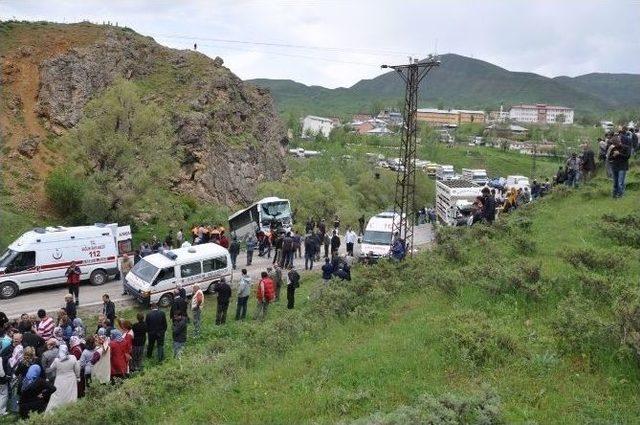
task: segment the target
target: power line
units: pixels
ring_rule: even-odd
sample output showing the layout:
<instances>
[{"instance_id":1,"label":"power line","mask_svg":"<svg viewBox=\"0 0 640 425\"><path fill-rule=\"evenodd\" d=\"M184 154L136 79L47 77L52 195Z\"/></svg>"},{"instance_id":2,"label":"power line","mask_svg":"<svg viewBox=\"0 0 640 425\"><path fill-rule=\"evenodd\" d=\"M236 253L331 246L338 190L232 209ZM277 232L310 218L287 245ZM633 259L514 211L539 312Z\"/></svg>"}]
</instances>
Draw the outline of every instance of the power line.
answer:
<instances>
[{"instance_id":1,"label":"power line","mask_svg":"<svg viewBox=\"0 0 640 425\"><path fill-rule=\"evenodd\" d=\"M299 58L332 62L364 66L379 67L377 64L344 60L323 57L315 56L302 55L290 53L278 52L261 50L253 49L245 49L237 47L227 46L223 46L211 44L206 44L199 43L198 46L210 47L218 49L239 51L257 53L263 53L271 55L275 55L288 57Z\"/></svg>"},{"instance_id":2,"label":"power line","mask_svg":"<svg viewBox=\"0 0 640 425\"><path fill-rule=\"evenodd\" d=\"M319 46L286 43L266 42L217 38L213 38L183 35L159 34L158 37L173 39L181 39L201 41L209 41L221 43L252 45L286 48L314 50L330 51L348 53L356 53L377 56L397 55L406 56L411 55L411 53L404 51L388 49L355 48L345 47Z\"/></svg>"}]
</instances>

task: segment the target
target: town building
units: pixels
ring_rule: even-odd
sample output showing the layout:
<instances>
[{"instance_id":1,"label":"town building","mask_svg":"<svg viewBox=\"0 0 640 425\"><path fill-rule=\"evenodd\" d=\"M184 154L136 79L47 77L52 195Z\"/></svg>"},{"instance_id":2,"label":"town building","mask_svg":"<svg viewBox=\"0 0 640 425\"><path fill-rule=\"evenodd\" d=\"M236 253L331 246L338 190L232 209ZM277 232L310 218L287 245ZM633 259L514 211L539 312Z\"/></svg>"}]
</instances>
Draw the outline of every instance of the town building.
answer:
<instances>
[{"instance_id":1,"label":"town building","mask_svg":"<svg viewBox=\"0 0 640 425\"><path fill-rule=\"evenodd\" d=\"M485 123L485 115L484 111L470 110L458 110L454 109L448 110L444 110L428 108L421 108L417 110L417 120L420 121L439 126L456 126L463 123Z\"/></svg>"},{"instance_id":2,"label":"town building","mask_svg":"<svg viewBox=\"0 0 640 425\"><path fill-rule=\"evenodd\" d=\"M568 107L543 104L521 104L519 105L513 105L509 111L509 119L516 122L524 123L555 124L553 123L568 124L573 124L574 116L574 110Z\"/></svg>"},{"instance_id":3,"label":"town building","mask_svg":"<svg viewBox=\"0 0 640 425\"><path fill-rule=\"evenodd\" d=\"M302 132L301 137L303 138L312 137L320 134L325 137L329 137L331 130L336 127L336 123L333 119L309 115L302 120Z\"/></svg>"}]
</instances>

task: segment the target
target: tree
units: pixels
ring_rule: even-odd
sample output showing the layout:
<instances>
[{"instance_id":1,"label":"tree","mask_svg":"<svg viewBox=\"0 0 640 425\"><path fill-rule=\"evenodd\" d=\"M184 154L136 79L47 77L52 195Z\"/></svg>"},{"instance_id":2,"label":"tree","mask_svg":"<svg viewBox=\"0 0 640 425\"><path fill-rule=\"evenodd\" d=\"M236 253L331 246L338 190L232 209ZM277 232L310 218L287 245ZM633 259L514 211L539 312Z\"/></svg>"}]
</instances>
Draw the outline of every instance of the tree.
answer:
<instances>
[{"instance_id":1,"label":"tree","mask_svg":"<svg viewBox=\"0 0 640 425\"><path fill-rule=\"evenodd\" d=\"M132 219L142 213L151 218L171 214L171 199L167 195L171 176L176 175L179 167L179 156L172 142L173 132L164 111L154 104L142 101L134 83L120 79L99 97L88 104L85 110L85 116L69 136L77 147L78 163L83 164L86 190L82 208L88 219L105 220Z\"/></svg>"}]
</instances>

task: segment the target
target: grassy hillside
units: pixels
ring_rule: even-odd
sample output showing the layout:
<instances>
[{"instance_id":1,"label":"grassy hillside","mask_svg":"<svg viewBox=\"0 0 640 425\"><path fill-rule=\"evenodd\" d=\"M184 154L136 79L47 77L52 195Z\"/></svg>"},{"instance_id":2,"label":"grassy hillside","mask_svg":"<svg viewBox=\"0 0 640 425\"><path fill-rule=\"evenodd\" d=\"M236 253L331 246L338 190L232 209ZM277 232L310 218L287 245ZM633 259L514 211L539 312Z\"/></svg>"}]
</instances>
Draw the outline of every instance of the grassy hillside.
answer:
<instances>
[{"instance_id":1,"label":"grassy hillside","mask_svg":"<svg viewBox=\"0 0 640 425\"><path fill-rule=\"evenodd\" d=\"M568 77L550 78L531 73L513 72L484 61L453 54L441 55L441 66L433 70L421 87L420 100L422 106L457 108L496 109L501 104L508 105L522 103L542 103L559 104L575 108L580 113L605 111L640 106L638 99L631 94L640 83L640 76L632 74L592 74L572 78ZM328 89L316 86L309 87L292 81L260 79L251 81L258 85L271 89L281 111L299 111L304 114L311 113L333 116L361 112L369 112L373 105L396 106L404 94L404 83L394 72L388 72L372 79L362 80L349 88Z\"/></svg>"},{"instance_id":2,"label":"grassy hillside","mask_svg":"<svg viewBox=\"0 0 640 425\"><path fill-rule=\"evenodd\" d=\"M265 323L230 323L223 327L212 327L213 303L206 308L204 339L190 344L183 358L150 368L143 375L129 380L116 390L102 391L50 417L33 419L33 423L64 424L82 421L88 424L121 421L144 423L413 423L634 423L640 413L640 378L636 351L640 344L640 264L633 260L640 252L637 205L640 183L640 169L632 170L627 194L620 201L609 198L609 182L601 178L577 191L559 188L553 195L503 218L493 227L478 226L468 229L441 229L436 248L400 265L388 263L353 269L353 281L322 287L318 274L306 275L299 293L296 311L287 311L281 303L274 305Z\"/></svg>"}]
</instances>

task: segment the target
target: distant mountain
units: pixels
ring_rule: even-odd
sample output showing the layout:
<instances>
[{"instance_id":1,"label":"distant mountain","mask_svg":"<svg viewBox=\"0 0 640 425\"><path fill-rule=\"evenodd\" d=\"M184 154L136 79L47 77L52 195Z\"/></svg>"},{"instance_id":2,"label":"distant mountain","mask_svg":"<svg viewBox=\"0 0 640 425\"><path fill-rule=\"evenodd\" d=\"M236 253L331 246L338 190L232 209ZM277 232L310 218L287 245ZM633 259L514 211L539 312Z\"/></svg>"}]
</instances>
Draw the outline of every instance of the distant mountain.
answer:
<instances>
[{"instance_id":1,"label":"distant mountain","mask_svg":"<svg viewBox=\"0 0 640 425\"><path fill-rule=\"evenodd\" d=\"M577 77L563 77L549 78L533 73L513 72L484 61L455 54L441 55L441 66L433 70L421 86L420 101L421 106L437 106L449 108L495 109L502 104L506 106L521 103L542 103L557 104L575 108L578 113L597 112L640 106L640 97L632 95L640 92L640 75L630 74L589 74ZM270 89L281 112L295 110L304 113L335 115L369 111L375 103L396 106L404 94L404 84L393 70L372 79L362 80L349 88L328 89L320 86L308 86L289 80L277 80L263 79L249 80L253 84Z\"/></svg>"}]
</instances>

